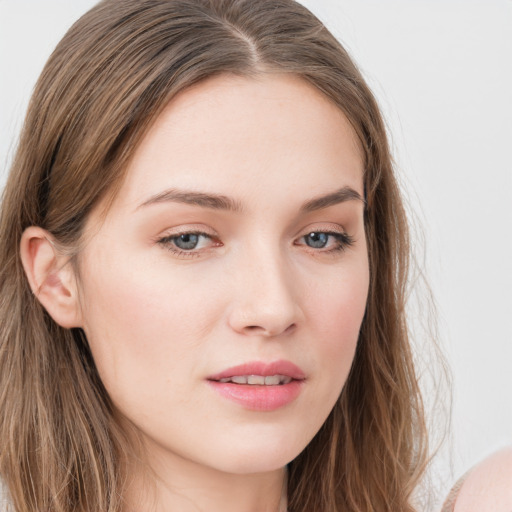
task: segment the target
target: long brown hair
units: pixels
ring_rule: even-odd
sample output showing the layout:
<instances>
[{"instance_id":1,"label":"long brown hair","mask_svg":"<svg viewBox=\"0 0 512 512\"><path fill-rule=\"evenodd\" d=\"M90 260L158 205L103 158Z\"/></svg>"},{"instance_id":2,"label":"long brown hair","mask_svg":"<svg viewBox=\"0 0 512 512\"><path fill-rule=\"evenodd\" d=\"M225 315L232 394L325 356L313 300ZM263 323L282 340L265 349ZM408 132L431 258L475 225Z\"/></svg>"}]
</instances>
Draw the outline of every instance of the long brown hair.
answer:
<instances>
[{"instance_id":1,"label":"long brown hair","mask_svg":"<svg viewBox=\"0 0 512 512\"><path fill-rule=\"evenodd\" d=\"M18 512L120 511L123 482L118 477L123 458L124 439L113 413L113 408L99 378L82 330L58 327L31 292L18 255L21 233L32 224L48 230L73 259L79 251L84 224L92 208L102 199L113 196L121 183L127 164L151 123L178 92L218 73L252 77L261 73L291 73L312 84L343 111L360 139L365 161L366 225L371 276L368 302L352 370L337 404L316 437L289 466L289 510L295 512L412 512L411 497L424 468L427 454L423 408L410 350L405 314L405 303L409 248L407 222L391 162L384 124L374 97L343 47L308 10L292 0L105 0L82 17L63 38L49 60L35 88L3 198L0 225L0 472Z\"/></svg>"}]
</instances>

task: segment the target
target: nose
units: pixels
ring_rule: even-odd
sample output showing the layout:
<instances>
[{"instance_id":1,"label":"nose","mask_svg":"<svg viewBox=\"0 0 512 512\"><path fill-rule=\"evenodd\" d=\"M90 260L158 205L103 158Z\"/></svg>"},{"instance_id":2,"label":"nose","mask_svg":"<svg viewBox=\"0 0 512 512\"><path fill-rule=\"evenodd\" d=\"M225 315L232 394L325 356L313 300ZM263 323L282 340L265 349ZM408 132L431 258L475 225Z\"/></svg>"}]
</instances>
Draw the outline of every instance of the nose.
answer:
<instances>
[{"instance_id":1,"label":"nose","mask_svg":"<svg viewBox=\"0 0 512 512\"><path fill-rule=\"evenodd\" d=\"M290 268L278 254L269 252L265 255L260 252L257 256L243 259L235 276L234 286L235 292L228 316L230 327L237 332L245 335L269 337L275 337L293 332L299 324L302 318L302 312L296 291L296 281Z\"/></svg>"}]
</instances>

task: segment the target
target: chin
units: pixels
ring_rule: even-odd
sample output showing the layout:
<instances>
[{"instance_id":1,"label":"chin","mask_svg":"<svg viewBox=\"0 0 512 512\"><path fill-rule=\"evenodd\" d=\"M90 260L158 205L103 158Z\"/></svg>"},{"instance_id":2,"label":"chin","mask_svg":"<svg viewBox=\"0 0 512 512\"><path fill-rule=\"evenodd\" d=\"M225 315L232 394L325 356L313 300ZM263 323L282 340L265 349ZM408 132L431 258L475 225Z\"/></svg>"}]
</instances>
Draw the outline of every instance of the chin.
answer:
<instances>
[{"instance_id":1,"label":"chin","mask_svg":"<svg viewBox=\"0 0 512 512\"><path fill-rule=\"evenodd\" d=\"M254 454L248 454L244 457L234 457L224 461L220 465L217 460L216 468L219 470L226 473L242 475L269 473L282 469L294 458L275 456L265 457L255 457Z\"/></svg>"},{"instance_id":2,"label":"chin","mask_svg":"<svg viewBox=\"0 0 512 512\"><path fill-rule=\"evenodd\" d=\"M239 474L248 474L272 472L283 468L300 454L308 444L309 440L288 435L277 435L269 433L262 433L255 437L245 440L238 440L238 442L231 442L228 447L223 452L223 456L215 457L215 466L220 470L228 473Z\"/></svg>"}]
</instances>

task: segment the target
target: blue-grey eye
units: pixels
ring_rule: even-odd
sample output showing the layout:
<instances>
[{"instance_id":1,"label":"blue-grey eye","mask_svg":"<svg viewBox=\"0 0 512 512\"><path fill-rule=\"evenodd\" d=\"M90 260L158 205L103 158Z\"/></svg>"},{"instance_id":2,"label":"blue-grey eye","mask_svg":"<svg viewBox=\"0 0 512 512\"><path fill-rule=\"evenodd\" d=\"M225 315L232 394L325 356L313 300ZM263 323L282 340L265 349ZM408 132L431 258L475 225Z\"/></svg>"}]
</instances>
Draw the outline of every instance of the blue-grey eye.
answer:
<instances>
[{"instance_id":1,"label":"blue-grey eye","mask_svg":"<svg viewBox=\"0 0 512 512\"><path fill-rule=\"evenodd\" d=\"M310 247L315 248L323 248L327 245L329 238L330 234L322 232L312 232L304 236L305 243Z\"/></svg>"},{"instance_id":2,"label":"blue-grey eye","mask_svg":"<svg viewBox=\"0 0 512 512\"><path fill-rule=\"evenodd\" d=\"M179 249L186 250L192 250L196 248L198 244L200 236L199 234L190 233L186 233L172 238L173 242Z\"/></svg>"}]
</instances>

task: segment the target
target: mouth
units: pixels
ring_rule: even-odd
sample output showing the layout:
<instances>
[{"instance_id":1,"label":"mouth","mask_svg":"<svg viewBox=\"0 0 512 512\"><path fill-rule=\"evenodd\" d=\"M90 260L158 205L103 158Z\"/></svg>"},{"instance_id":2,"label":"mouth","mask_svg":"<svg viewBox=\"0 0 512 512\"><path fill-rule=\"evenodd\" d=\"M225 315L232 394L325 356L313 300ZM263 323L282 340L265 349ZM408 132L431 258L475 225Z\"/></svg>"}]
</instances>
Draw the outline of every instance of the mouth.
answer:
<instances>
[{"instance_id":1,"label":"mouth","mask_svg":"<svg viewBox=\"0 0 512 512\"><path fill-rule=\"evenodd\" d=\"M274 386L288 384L293 380L292 377L284 375L274 375L270 376L256 375L240 375L224 378L222 378L217 382L226 383L230 382L234 384L245 385Z\"/></svg>"},{"instance_id":2,"label":"mouth","mask_svg":"<svg viewBox=\"0 0 512 512\"><path fill-rule=\"evenodd\" d=\"M207 378L208 384L221 396L249 410L258 411L271 411L282 408L295 400L301 392L306 378L304 372L296 365L288 361L277 361L272 363L258 362L247 363L230 368Z\"/></svg>"},{"instance_id":3,"label":"mouth","mask_svg":"<svg viewBox=\"0 0 512 512\"><path fill-rule=\"evenodd\" d=\"M305 374L300 367L289 361L283 360L278 360L271 362L256 361L244 363L224 370L219 373L209 376L207 379L211 381L226 382L243 385L280 385L287 384L293 380L301 381L305 379Z\"/></svg>"}]
</instances>

